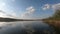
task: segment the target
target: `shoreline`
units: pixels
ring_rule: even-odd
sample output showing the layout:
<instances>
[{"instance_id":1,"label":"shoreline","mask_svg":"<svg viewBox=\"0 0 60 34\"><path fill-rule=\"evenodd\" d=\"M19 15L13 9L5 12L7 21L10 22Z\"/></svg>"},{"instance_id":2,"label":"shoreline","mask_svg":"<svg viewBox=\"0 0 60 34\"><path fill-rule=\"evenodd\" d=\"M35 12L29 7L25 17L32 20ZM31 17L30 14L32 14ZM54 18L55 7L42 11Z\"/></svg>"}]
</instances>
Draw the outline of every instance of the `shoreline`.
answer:
<instances>
[{"instance_id":1,"label":"shoreline","mask_svg":"<svg viewBox=\"0 0 60 34\"><path fill-rule=\"evenodd\" d=\"M60 34L60 20L44 20L42 21L50 25L55 28L56 32L59 34Z\"/></svg>"}]
</instances>

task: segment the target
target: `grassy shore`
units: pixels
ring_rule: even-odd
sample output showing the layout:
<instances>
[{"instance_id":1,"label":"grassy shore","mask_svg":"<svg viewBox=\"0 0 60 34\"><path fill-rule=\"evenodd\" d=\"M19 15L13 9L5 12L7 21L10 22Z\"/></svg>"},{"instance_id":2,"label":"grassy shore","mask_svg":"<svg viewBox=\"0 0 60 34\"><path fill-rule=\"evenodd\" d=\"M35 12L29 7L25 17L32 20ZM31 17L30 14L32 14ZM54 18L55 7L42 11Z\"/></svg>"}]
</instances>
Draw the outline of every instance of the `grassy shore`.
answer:
<instances>
[{"instance_id":1,"label":"grassy shore","mask_svg":"<svg viewBox=\"0 0 60 34\"><path fill-rule=\"evenodd\" d=\"M42 21L54 27L57 33L58 32L60 34L60 20L52 20L46 19Z\"/></svg>"},{"instance_id":2,"label":"grassy shore","mask_svg":"<svg viewBox=\"0 0 60 34\"><path fill-rule=\"evenodd\" d=\"M55 27L59 27L60 29L60 20L43 20L44 22L50 24L50 25L54 25Z\"/></svg>"}]
</instances>

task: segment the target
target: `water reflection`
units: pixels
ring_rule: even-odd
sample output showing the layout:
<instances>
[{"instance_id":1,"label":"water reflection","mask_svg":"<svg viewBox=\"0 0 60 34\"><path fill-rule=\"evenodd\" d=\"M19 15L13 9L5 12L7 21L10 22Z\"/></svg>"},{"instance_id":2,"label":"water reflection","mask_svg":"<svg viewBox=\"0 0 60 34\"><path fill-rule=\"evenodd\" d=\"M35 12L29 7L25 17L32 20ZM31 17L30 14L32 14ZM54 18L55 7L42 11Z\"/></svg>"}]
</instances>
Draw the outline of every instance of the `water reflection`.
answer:
<instances>
[{"instance_id":1,"label":"water reflection","mask_svg":"<svg viewBox=\"0 0 60 34\"><path fill-rule=\"evenodd\" d=\"M44 23L41 21L22 21L24 22L21 21L19 22L1 22L2 24L0 26L0 34L55 34L55 32L54 28L49 26L49 25Z\"/></svg>"}]
</instances>

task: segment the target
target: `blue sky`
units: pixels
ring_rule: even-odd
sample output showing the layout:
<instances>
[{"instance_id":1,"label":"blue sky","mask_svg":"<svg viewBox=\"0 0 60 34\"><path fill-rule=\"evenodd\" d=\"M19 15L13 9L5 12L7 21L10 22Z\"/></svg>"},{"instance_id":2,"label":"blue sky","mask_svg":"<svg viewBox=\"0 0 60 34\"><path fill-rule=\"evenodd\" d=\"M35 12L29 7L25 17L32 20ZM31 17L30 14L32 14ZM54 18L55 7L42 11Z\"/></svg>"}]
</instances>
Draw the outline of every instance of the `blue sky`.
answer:
<instances>
[{"instance_id":1,"label":"blue sky","mask_svg":"<svg viewBox=\"0 0 60 34\"><path fill-rule=\"evenodd\" d=\"M44 18L46 18L53 15L51 14L54 14L54 10L57 8L55 7L59 8L60 6L60 0L0 0L0 10L1 10L5 12L10 15L15 16L13 17L24 18L41 18L39 19ZM3 17L5 17L4 15Z\"/></svg>"}]
</instances>

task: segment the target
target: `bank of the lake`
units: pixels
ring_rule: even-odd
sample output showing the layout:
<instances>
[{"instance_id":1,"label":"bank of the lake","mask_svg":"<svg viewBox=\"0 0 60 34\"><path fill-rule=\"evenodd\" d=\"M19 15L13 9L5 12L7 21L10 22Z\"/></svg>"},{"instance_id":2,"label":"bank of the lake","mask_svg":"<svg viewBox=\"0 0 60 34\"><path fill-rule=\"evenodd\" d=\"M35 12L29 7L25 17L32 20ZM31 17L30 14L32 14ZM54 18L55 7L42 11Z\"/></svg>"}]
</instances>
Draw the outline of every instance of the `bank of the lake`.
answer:
<instances>
[{"instance_id":1,"label":"bank of the lake","mask_svg":"<svg viewBox=\"0 0 60 34\"><path fill-rule=\"evenodd\" d=\"M60 33L60 20L51 20L47 19L49 20L46 19L42 21L52 26L56 29L56 32Z\"/></svg>"}]
</instances>

